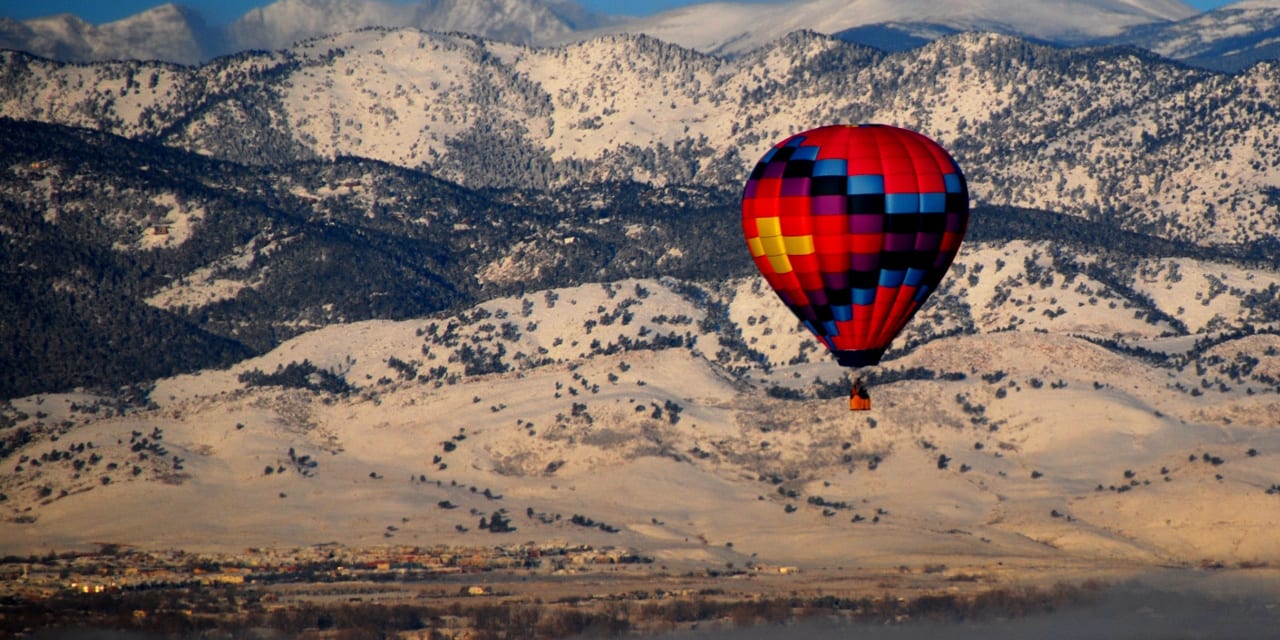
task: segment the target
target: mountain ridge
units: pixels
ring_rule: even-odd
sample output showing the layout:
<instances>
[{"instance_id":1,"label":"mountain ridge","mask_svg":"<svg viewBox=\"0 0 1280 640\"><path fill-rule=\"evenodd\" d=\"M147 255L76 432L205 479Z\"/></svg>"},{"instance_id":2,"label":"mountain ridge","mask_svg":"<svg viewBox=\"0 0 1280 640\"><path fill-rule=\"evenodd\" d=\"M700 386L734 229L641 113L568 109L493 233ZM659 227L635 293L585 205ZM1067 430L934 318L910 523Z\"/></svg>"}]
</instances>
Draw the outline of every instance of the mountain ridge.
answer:
<instances>
[{"instance_id":1,"label":"mountain ridge","mask_svg":"<svg viewBox=\"0 0 1280 640\"><path fill-rule=\"evenodd\" d=\"M367 27L412 27L443 32L461 31L488 38L535 45L555 45L592 38L603 33L644 33L709 53L738 55L762 46L796 29L809 29L895 50L961 31L993 31L1064 45L1133 43L1206 67L1238 70L1259 59L1274 59L1266 25L1274 23L1280 8L1246 0L1201 14L1179 0L1136 2L1076 0L1069 6L1055 4L1004 6L997 0L957 7L925 3L910 5L872 0L797 0L778 6L726 2L675 9L647 18L627 18L590 13L571 0L484 0L484 4L459 4L454 0L423 0L411 5L372 0L339 3L328 0L281 0L251 11L227 26L208 26L200 16L170 4L97 27L65 16L58 19L76 26L57 26L53 17L22 21L0 20L0 45L57 59L80 62L119 59L157 59L197 65L216 57L253 49L284 49L301 40ZM1160 43L1190 37L1206 40L1229 38L1237 43L1233 49L1219 48L1208 52L1174 48ZM1255 33L1239 30L1252 22L1264 26ZM130 33L147 35L135 41L125 37ZM1240 47L1253 48L1253 53L1242 55Z\"/></svg>"},{"instance_id":2,"label":"mountain ridge","mask_svg":"<svg viewBox=\"0 0 1280 640\"><path fill-rule=\"evenodd\" d=\"M196 64L208 58L208 51L222 50L220 35L207 26L198 12L168 2L131 17L101 25L93 25L71 14L62 14L20 22L6 17L0 17L0 47L26 51L52 58L73 61L104 61L122 59L158 59L184 64Z\"/></svg>"},{"instance_id":3,"label":"mountain ridge","mask_svg":"<svg viewBox=\"0 0 1280 640\"><path fill-rule=\"evenodd\" d=\"M267 5L253 9L228 25L209 26L197 12L171 2L107 24L92 25L69 13L19 22L9 18L0 18L0 46L70 62L109 61L123 59L152 59L187 65L199 65L214 58L254 50L286 49L298 41L333 33L374 27L395 28L408 27L445 32L465 32L484 37L519 42L545 42L564 35L576 27L599 25L605 18L586 11L569 0L419 0L412 4L375 0L277 0Z\"/></svg>"},{"instance_id":4,"label":"mountain ridge","mask_svg":"<svg viewBox=\"0 0 1280 640\"><path fill-rule=\"evenodd\" d=\"M730 3L696 4L603 29L607 32L640 32L692 49L717 54L740 54L776 40L790 32L803 29L829 34L871 25L916 22L944 25L955 31L995 32L1069 45L1120 34L1126 26L1165 22L1190 17L1196 12L1180 0L1164 2L1102 2L1087 0L1080 2L1031 4L998 0L959 4L873 0L809 0L775 4L738 4Z\"/></svg>"},{"instance_id":5,"label":"mountain ridge","mask_svg":"<svg viewBox=\"0 0 1280 640\"><path fill-rule=\"evenodd\" d=\"M1263 60L1275 60L1280 52L1276 44L1280 31L1280 4L1271 0L1243 0L1203 14L1166 24L1137 27L1113 42L1144 47L1164 56L1185 61L1190 64L1229 72L1242 69Z\"/></svg>"},{"instance_id":6,"label":"mountain ridge","mask_svg":"<svg viewBox=\"0 0 1280 640\"><path fill-rule=\"evenodd\" d=\"M1261 63L1241 73L1225 75L1189 68L1131 48L1059 49L997 34L957 34L911 51L887 54L809 32L797 32L767 48L729 61L642 36L611 36L554 49L523 47L466 36L374 29L308 41L284 52L244 54L192 69L152 63L59 64L12 52L0 54L7 79L0 91L0 115L104 130L260 166L343 156L365 157L426 172L476 188L554 188L572 183L618 180L722 187L740 182L745 167L774 141L793 132L796 122L882 122L917 129L942 142L965 168L975 200L986 204L1062 211L1090 219L1119 217L1130 230L1206 244L1241 244L1265 239L1279 223L1274 210L1277 148L1265 132L1277 127L1275 63Z\"/></svg>"}]
</instances>

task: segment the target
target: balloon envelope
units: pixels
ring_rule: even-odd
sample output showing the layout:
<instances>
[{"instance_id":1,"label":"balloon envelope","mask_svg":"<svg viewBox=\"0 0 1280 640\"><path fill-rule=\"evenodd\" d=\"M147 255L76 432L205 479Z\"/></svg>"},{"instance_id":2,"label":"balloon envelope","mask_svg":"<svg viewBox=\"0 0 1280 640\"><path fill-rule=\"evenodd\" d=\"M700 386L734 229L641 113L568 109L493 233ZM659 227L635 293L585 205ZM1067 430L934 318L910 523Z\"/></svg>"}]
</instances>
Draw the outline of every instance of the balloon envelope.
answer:
<instances>
[{"instance_id":1,"label":"balloon envelope","mask_svg":"<svg viewBox=\"0 0 1280 640\"><path fill-rule=\"evenodd\" d=\"M920 133L885 125L833 125L806 131L782 140L762 157L746 183L742 201L742 223L749 250L759 270L782 300L845 367L877 364L889 344L939 284L956 255L967 226L969 211L967 184L957 164L940 145Z\"/></svg>"}]
</instances>

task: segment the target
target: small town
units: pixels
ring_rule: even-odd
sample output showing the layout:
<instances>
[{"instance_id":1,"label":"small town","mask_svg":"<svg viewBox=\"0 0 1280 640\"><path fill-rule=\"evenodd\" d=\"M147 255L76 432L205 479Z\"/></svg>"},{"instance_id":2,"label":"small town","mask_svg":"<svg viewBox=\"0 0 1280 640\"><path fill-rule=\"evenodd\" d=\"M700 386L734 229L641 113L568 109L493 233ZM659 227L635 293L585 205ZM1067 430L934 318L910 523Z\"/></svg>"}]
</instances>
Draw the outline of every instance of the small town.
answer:
<instances>
[{"instance_id":1,"label":"small town","mask_svg":"<svg viewBox=\"0 0 1280 640\"><path fill-rule=\"evenodd\" d=\"M588 570L589 566L649 563L653 560L619 548L562 544L483 547L431 547L395 546L372 548L350 548L333 543L290 549L249 549L236 553L192 553L178 550L144 551L114 544L104 544L96 551L58 553L24 558L10 556L0 560L0 597L49 597L61 592L92 594L205 585L267 585L309 582L336 583L365 581L428 580L434 577L522 569L532 573L568 574ZM489 593L484 587L474 587L469 592L474 595Z\"/></svg>"},{"instance_id":2,"label":"small town","mask_svg":"<svg viewBox=\"0 0 1280 640\"><path fill-rule=\"evenodd\" d=\"M364 631L384 638L390 630L402 637L486 638L509 631L510 620L496 623L489 619L497 610L528 610L540 626L527 637L564 637L601 623L596 615L550 616L551 609L566 607L616 617L617 602L631 600L662 601L724 594L724 589L665 587L653 559L622 548L557 543L470 547L446 546L388 546L360 549L327 542L307 547L280 549L249 548L236 552L191 552L180 550L144 550L125 545L101 543L97 549L0 558L0 636L17 637L54 630L111 629L183 636L198 632L264 629L284 637L329 630ZM679 584L691 584L727 577L714 572L676 579ZM797 574L793 567L754 567L781 576ZM386 617L395 609L404 615ZM740 569L733 577L749 575Z\"/></svg>"},{"instance_id":3,"label":"small town","mask_svg":"<svg viewBox=\"0 0 1280 640\"><path fill-rule=\"evenodd\" d=\"M749 567L674 571L628 549L561 543L471 547L446 546L354 548L328 543L289 549L252 548L226 553L144 550L118 544L100 544L99 549L0 559L0 635L7 637L48 637L47 633L110 630L171 637L329 637L387 637L428 639L563 638L589 633L609 636L771 624L818 616L848 621L897 622L941 616L993 615L1090 601L1102 587L1101 583L1010 589L996 580L935 566L839 575L806 572L790 566L754 565Z\"/></svg>"}]
</instances>

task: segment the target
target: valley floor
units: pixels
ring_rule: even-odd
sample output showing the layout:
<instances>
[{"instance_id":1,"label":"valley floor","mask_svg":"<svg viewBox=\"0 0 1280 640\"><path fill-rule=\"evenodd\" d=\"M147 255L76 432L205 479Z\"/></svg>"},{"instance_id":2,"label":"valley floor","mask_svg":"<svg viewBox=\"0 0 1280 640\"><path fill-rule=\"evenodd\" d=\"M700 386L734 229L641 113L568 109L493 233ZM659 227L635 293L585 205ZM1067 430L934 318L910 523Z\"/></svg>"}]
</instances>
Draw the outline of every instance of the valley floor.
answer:
<instances>
[{"instance_id":1,"label":"valley floor","mask_svg":"<svg viewBox=\"0 0 1280 640\"><path fill-rule=\"evenodd\" d=\"M664 566L648 559L590 547L350 548L330 545L288 550L251 549L238 554L137 551L108 545L97 551L3 560L5 598L0 606L0 629L6 636L68 637L87 629L187 637L246 637L560 638L577 636L650 635L774 625L929 624L1004 620L1112 606L1139 585L1143 592L1169 594L1212 594L1223 612L1241 610L1252 625L1280 622L1279 594L1267 587L1280 580L1277 569L1168 568L1018 561L967 564L964 559L940 557L936 563L883 569L764 567Z\"/></svg>"}]
</instances>

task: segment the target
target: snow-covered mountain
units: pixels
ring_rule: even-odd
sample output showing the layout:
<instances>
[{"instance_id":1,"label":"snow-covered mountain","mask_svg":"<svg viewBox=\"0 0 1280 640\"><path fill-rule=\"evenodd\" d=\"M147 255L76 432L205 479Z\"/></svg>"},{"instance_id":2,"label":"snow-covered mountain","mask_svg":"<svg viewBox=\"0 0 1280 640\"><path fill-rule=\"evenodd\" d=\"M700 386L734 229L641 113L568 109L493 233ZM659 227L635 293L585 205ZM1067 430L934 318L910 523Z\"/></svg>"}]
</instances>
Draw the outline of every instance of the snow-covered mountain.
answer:
<instances>
[{"instance_id":1,"label":"snow-covered mountain","mask_svg":"<svg viewBox=\"0 0 1280 640\"><path fill-rule=\"evenodd\" d=\"M715 54L734 54L749 51L797 30L810 30L829 35L872 24L925 25L935 29L1002 33L1066 44L1118 35L1131 26L1174 21L1195 15L1196 11L1180 0L1146 0L1139 2L1119 0L1073 0L1062 2L1011 0L983 0L979 2L938 2L927 0L795 0L779 3L718 3L698 4L607 27L600 31L612 33L642 33L689 48Z\"/></svg>"},{"instance_id":2,"label":"snow-covered mountain","mask_svg":"<svg viewBox=\"0 0 1280 640\"><path fill-rule=\"evenodd\" d=\"M380 0L280 0L251 11L227 27L227 51L285 48L294 42L323 35L372 27L395 28L407 27L440 32L461 32L498 40L523 43L539 43L567 36L576 27L593 24L596 19L567 0L555 3L538 0L420 0L414 3L396 3Z\"/></svg>"},{"instance_id":3,"label":"snow-covered mountain","mask_svg":"<svg viewBox=\"0 0 1280 640\"><path fill-rule=\"evenodd\" d=\"M353 29L409 27L440 32L460 32L512 42L547 45L576 42L607 33L645 34L706 53L741 54L797 30L815 31L888 50L902 50L950 34L965 31L999 32L1059 44L1133 42L1174 58L1216 68L1238 69L1254 60L1273 57L1268 44L1275 37L1272 0L1247 0L1201 16L1180 0L1073 0L1069 2L994 0L966 3L876 0L793 0L783 3L706 3L665 12L644 19L592 14L572 0L421 0L412 4L379 0L280 0L246 14L230 25L207 27L198 15L170 4L112 23L95 27L68 15L24 21L0 18L0 46L65 61L150 59L194 65L218 55L253 49L283 49L298 41Z\"/></svg>"},{"instance_id":4,"label":"snow-covered mountain","mask_svg":"<svg viewBox=\"0 0 1280 640\"><path fill-rule=\"evenodd\" d=\"M1164 56L1208 68L1237 71L1257 61L1276 58L1280 7L1275 0L1244 0L1200 15L1181 0L1072 0L1068 2L1001 0L959 3L922 0L793 0L781 3L717 2L693 5L644 18L599 15L585 10L573 0L420 0L410 3L381 0L281 0L249 12L229 25L208 26L196 12L171 4L97 27L68 14L23 21L0 17L0 46L63 61L154 60L192 64L239 51L284 49L299 41L364 28L411 28L439 32L457 32L510 42L546 46L578 42L606 34L644 34L705 53L737 56L803 29L890 51L913 48L947 35L969 31L1002 33L1065 46L1089 44L1134 44Z\"/></svg>"},{"instance_id":5,"label":"snow-covered mountain","mask_svg":"<svg viewBox=\"0 0 1280 640\"><path fill-rule=\"evenodd\" d=\"M1171 23L1154 23L1134 29L1114 41L1147 48L1163 56L1202 66L1230 71L1240 70L1261 60L1275 60L1280 54L1280 0L1243 0L1205 13Z\"/></svg>"},{"instance_id":6,"label":"snow-covered mountain","mask_svg":"<svg viewBox=\"0 0 1280 640\"><path fill-rule=\"evenodd\" d=\"M25 51L53 59L70 61L137 60L160 60L184 64L197 64L224 50L220 34L208 27L197 13L174 4L166 4L124 19L101 25L92 25L73 15L63 14L19 22L7 17L0 17L0 48Z\"/></svg>"},{"instance_id":7,"label":"snow-covered mountain","mask_svg":"<svg viewBox=\"0 0 1280 640\"><path fill-rule=\"evenodd\" d=\"M960 34L891 56L810 33L797 34L746 56L725 60L639 36L611 36L558 48L533 48L407 29L347 32L272 54L246 54L190 70L152 63L64 65L15 53L2 54L8 76L0 91L0 113L11 118L86 127L236 161L269 164L351 155L427 171L474 187L541 187L624 179L656 184L738 185L749 165L775 141L809 123L884 122L920 130L943 142L965 167L975 199L981 203L1049 209L1092 219L1118 220L1130 230L1207 244L1255 243L1280 227L1274 185L1280 182L1276 66L1264 63L1233 77L1197 70L1127 49L1059 49L1001 35Z\"/></svg>"},{"instance_id":8,"label":"snow-covered mountain","mask_svg":"<svg viewBox=\"0 0 1280 640\"><path fill-rule=\"evenodd\" d=\"M381 0L280 0L249 12L229 25L209 27L197 13L172 3L97 27L67 14L18 22L9 18L0 18L0 46L64 61L157 60L193 65L218 56L246 50L272 50L286 48L298 41L334 33L374 27L389 28L407 27L438 32L463 32L482 37L521 43L542 43L565 37L574 30L599 26L606 18L586 11L571 0L420 0L410 3Z\"/></svg>"}]
</instances>

